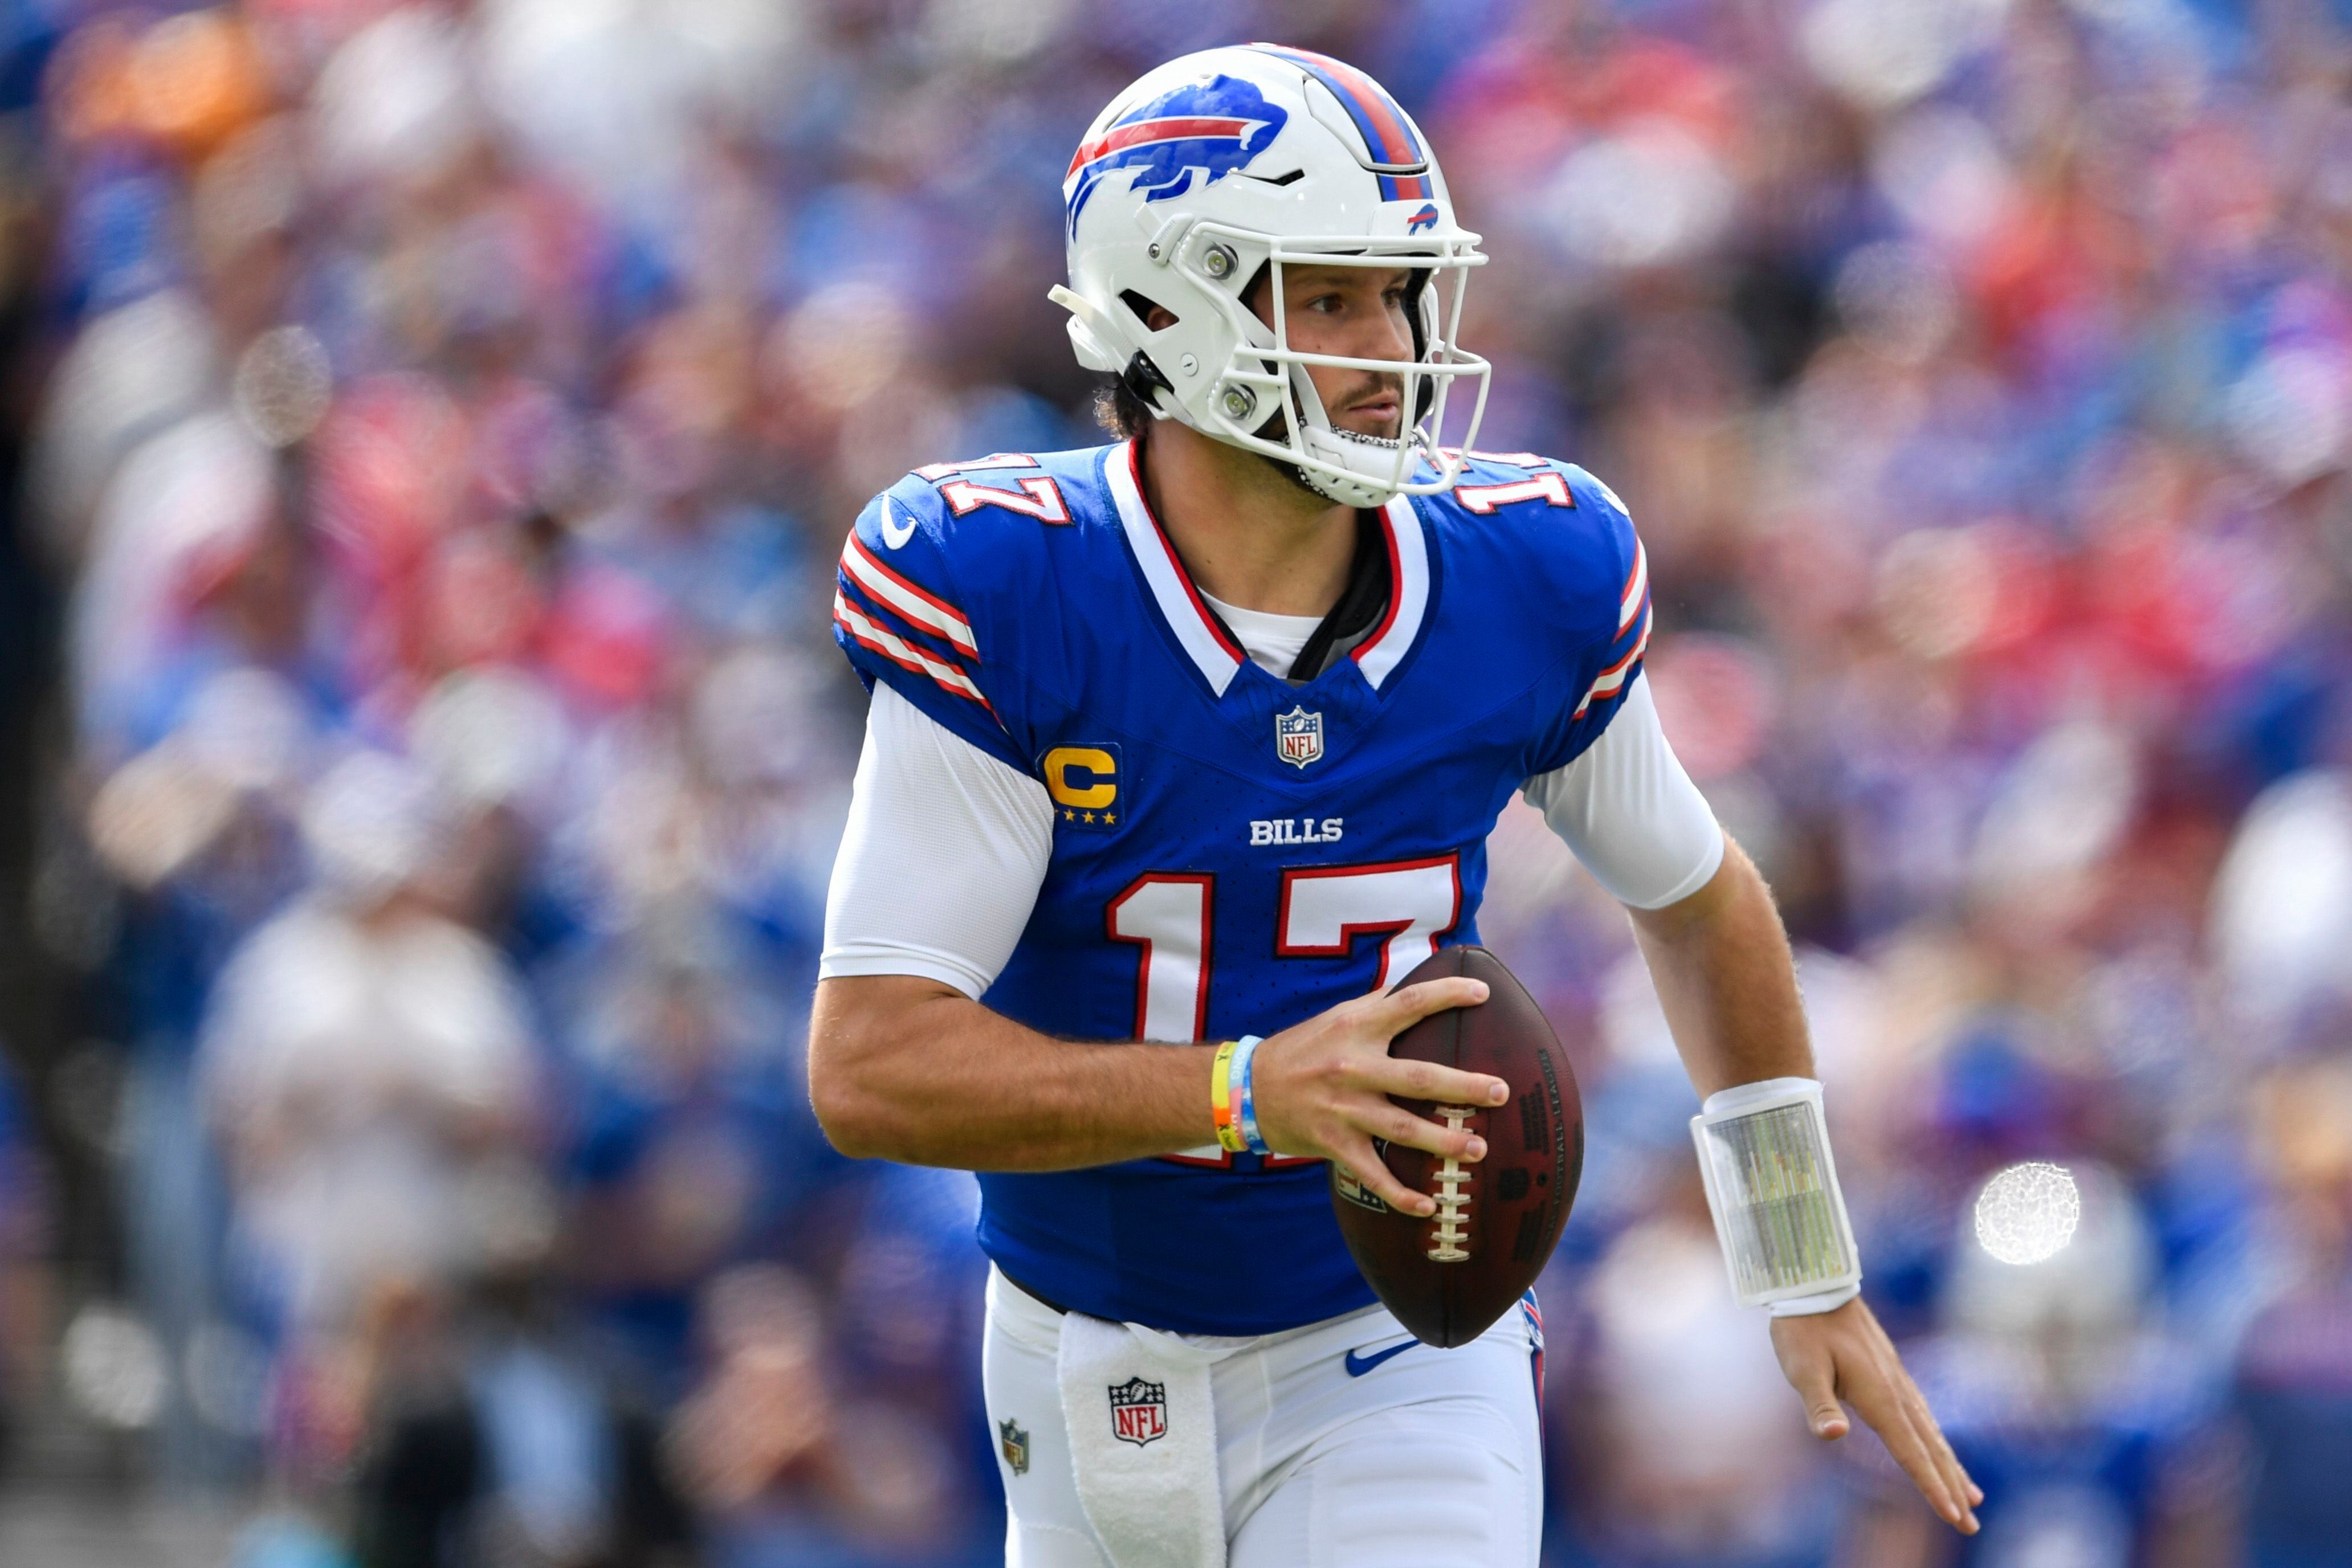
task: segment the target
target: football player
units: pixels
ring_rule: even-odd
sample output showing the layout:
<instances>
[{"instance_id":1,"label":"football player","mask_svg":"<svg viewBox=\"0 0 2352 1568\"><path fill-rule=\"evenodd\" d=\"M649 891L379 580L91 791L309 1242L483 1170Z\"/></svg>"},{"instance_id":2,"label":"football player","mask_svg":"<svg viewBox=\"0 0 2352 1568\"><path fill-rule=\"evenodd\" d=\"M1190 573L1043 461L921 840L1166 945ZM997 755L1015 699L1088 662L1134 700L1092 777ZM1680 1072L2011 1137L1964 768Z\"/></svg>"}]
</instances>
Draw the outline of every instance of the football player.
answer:
<instances>
[{"instance_id":1,"label":"football player","mask_svg":"<svg viewBox=\"0 0 2352 1568\"><path fill-rule=\"evenodd\" d=\"M1336 59L1254 45L1189 55L1135 82L1091 126L1066 172L1069 332L1081 362L1111 375L1115 445L940 463L907 476L861 513L841 559L835 630L873 699L835 879L810 1045L810 1087L824 1126L845 1153L976 1170L991 1277L983 1378L1010 1507L1008 1561L1034 1565L1534 1563L1540 1525L1539 1322L1531 1301L1464 1348L1422 1346L1376 1302L1332 1218L1327 1161L1409 1214L1433 1208L1386 1170L1376 1139L1476 1161L1484 1141L1406 1113L1390 1096L1498 1105L1501 1081L1388 1057L1390 1039L1423 1016L1484 999L1474 979L1388 988L1443 945L1475 941L1488 831L1521 792L1626 906L1714 1134L1759 1106L1800 1131L1799 1182L1834 1194L1789 946L1767 888L1668 749L1640 670L1652 610L1645 555L1619 498L1584 471L1531 454L1472 451L1488 366L1454 341L1467 272L1484 260L1417 126L1377 83ZM1743 1299L1769 1302L1773 1343L1820 1437L1848 1429L1841 1400L1874 1426L1943 1519L1970 1531L1979 1500L1840 1260L1774 1252L1776 1228L1723 1224ZM1468 412L1461 447L1440 446L1448 409Z\"/></svg>"}]
</instances>

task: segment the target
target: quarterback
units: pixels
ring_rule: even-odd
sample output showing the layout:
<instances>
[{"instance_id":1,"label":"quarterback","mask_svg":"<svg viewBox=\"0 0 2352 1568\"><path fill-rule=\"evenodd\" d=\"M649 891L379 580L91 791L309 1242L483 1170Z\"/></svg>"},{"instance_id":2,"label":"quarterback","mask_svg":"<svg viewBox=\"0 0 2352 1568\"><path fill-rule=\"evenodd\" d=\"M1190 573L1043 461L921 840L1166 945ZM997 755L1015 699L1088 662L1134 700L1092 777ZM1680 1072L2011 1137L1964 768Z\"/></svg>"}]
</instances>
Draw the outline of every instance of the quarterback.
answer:
<instances>
[{"instance_id":1,"label":"quarterback","mask_svg":"<svg viewBox=\"0 0 2352 1568\"><path fill-rule=\"evenodd\" d=\"M1010 1512L1008 1562L1026 1567L1533 1564L1540 1529L1540 1321L1531 1299L1466 1346L1437 1351L1408 1335L1357 1273L1330 1210L1328 1161L1406 1213L1434 1208L1389 1174L1376 1139L1477 1161L1484 1141L1405 1113L1389 1096L1498 1105L1502 1081L1388 1057L1391 1038L1423 1016L1485 999L1475 979L1388 988L1443 946L1475 941L1488 832L1513 793L1524 794L1628 912L1711 1130L1760 1107L1835 1191L1788 944L1768 890L1667 747L1640 671L1652 610L1646 557L1619 498L1583 470L1533 454L1474 449L1488 367L1455 341L1468 272L1484 260L1418 128L1378 84L1339 60L1264 44L1195 53L1145 75L1097 118L1066 172L1068 334L1082 363L1109 375L1114 445L943 462L912 473L866 507L845 547L834 607L836 639L873 695L848 828L832 883L808 1064L817 1114L845 1153L977 1171L990 1277L983 1375ZM1790 1252L1781 1228L1726 1223L1725 1249L1821 1438L1869 1422L1942 1519L1970 1532L1980 1500L1844 1267Z\"/></svg>"}]
</instances>

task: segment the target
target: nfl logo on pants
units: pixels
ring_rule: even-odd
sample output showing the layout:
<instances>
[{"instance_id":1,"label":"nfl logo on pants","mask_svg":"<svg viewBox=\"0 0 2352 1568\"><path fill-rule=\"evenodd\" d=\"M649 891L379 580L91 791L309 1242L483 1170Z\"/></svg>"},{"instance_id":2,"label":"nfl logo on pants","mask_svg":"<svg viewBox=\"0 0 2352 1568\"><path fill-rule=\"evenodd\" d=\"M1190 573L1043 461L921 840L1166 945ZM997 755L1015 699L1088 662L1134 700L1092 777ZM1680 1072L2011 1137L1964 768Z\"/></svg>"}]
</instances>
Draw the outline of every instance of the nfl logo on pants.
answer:
<instances>
[{"instance_id":1,"label":"nfl logo on pants","mask_svg":"<svg viewBox=\"0 0 2352 1568\"><path fill-rule=\"evenodd\" d=\"M1276 716L1277 752L1281 759L1302 769L1323 755L1323 720L1320 712L1307 712L1300 704L1288 712Z\"/></svg>"},{"instance_id":2,"label":"nfl logo on pants","mask_svg":"<svg viewBox=\"0 0 2352 1568\"><path fill-rule=\"evenodd\" d=\"M1123 1385L1108 1386L1108 1395L1114 1436L1120 1440L1142 1447L1166 1435L1167 1427L1164 1384L1148 1383L1139 1376Z\"/></svg>"}]
</instances>

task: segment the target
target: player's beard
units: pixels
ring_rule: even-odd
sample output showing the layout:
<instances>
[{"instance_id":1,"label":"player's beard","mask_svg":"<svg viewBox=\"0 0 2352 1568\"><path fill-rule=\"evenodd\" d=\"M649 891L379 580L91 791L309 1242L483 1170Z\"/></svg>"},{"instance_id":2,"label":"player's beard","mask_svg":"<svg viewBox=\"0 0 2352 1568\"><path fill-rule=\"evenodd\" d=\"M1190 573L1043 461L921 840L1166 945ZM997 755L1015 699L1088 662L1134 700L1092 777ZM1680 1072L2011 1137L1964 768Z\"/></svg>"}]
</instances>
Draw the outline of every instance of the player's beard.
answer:
<instances>
[{"instance_id":1,"label":"player's beard","mask_svg":"<svg viewBox=\"0 0 2352 1568\"><path fill-rule=\"evenodd\" d=\"M1385 392L1395 399L1398 411L1396 416L1377 431L1356 430L1339 422L1344 415L1332 418L1333 428L1344 434L1384 441L1401 441L1405 419L1404 376L1400 372L1362 372L1362 380L1343 391L1342 404L1349 407Z\"/></svg>"},{"instance_id":2,"label":"player's beard","mask_svg":"<svg viewBox=\"0 0 2352 1568\"><path fill-rule=\"evenodd\" d=\"M1331 504L1329 498L1315 487L1305 470L1293 462L1259 454L1262 461L1288 480L1297 490L1324 505Z\"/></svg>"},{"instance_id":3,"label":"player's beard","mask_svg":"<svg viewBox=\"0 0 2352 1568\"><path fill-rule=\"evenodd\" d=\"M1384 431L1375 433L1353 430L1335 423L1332 428L1345 434L1382 441L1402 441L1404 424L1404 376L1401 373L1366 372L1368 383L1349 389L1349 402L1357 402L1375 392L1387 391L1396 396L1399 413ZM1255 454L1303 492L1323 501L1329 499L1310 482L1306 471L1292 460L1262 454ZM1280 410L1254 434L1264 439L1279 442L1286 438L1292 409Z\"/></svg>"}]
</instances>

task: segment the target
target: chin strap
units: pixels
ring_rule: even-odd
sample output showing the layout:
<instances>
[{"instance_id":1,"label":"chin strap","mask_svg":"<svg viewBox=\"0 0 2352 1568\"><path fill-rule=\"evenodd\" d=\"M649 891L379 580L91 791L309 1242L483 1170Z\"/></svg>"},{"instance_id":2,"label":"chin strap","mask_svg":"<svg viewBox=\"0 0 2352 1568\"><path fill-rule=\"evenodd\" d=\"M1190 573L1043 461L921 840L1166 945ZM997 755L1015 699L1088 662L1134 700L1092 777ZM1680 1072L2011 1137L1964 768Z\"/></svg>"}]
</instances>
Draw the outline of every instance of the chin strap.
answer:
<instances>
[{"instance_id":1,"label":"chin strap","mask_svg":"<svg viewBox=\"0 0 2352 1568\"><path fill-rule=\"evenodd\" d=\"M1139 350L1130 358L1119 377L1130 393L1160 417L1169 417L1158 400L1157 392L1165 391L1173 398L1175 389L1144 350Z\"/></svg>"}]
</instances>

